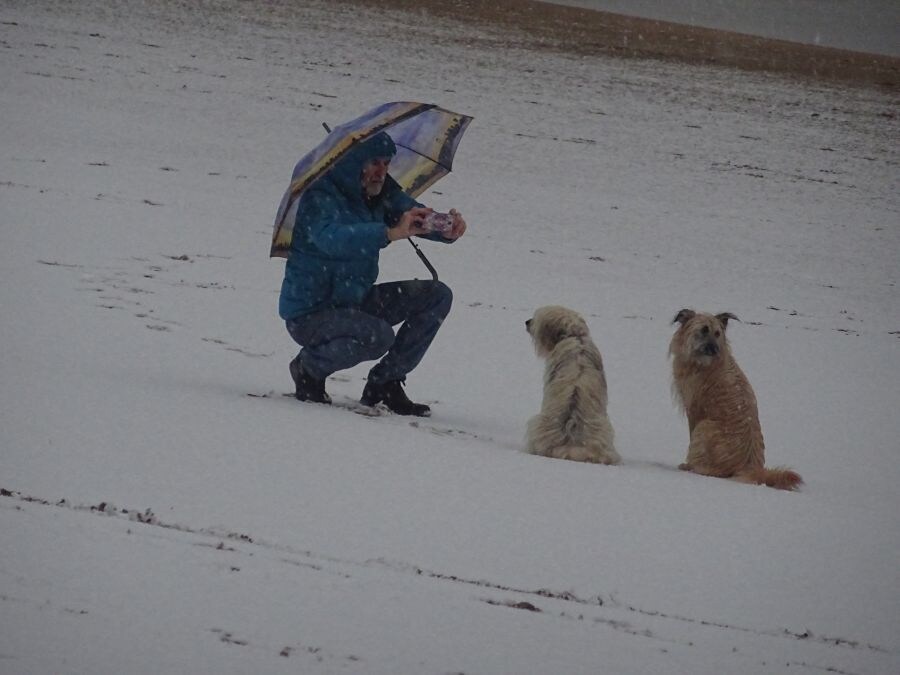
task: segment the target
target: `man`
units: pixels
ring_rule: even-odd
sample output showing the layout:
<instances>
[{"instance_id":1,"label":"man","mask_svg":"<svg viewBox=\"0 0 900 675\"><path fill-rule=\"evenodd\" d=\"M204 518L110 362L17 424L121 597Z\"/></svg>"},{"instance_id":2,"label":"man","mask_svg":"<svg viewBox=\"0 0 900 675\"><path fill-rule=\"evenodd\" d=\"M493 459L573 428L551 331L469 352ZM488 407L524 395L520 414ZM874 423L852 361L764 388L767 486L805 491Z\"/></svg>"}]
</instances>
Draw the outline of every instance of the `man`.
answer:
<instances>
[{"instance_id":1,"label":"man","mask_svg":"<svg viewBox=\"0 0 900 675\"><path fill-rule=\"evenodd\" d=\"M370 371L360 402L371 407L382 402L391 410L402 415L429 416L430 406L410 401L403 389L406 376L419 364L451 307L452 293L443 282L414 280L377 284L379 251L394 241L418 235L451 244L465 233L466 224L460 213L451 209L452 227L447 233L428 232L422 221L432 212L405 194L387 171L397 147L384 131L348 151L333 168L304 193L299 203L278 309L292 338L303 348L289 366L298 400L331 403L324 384L329 375L367 360L381 359ZM392 327L402 323L395 336Z\"/></svg>"}]
</instances>

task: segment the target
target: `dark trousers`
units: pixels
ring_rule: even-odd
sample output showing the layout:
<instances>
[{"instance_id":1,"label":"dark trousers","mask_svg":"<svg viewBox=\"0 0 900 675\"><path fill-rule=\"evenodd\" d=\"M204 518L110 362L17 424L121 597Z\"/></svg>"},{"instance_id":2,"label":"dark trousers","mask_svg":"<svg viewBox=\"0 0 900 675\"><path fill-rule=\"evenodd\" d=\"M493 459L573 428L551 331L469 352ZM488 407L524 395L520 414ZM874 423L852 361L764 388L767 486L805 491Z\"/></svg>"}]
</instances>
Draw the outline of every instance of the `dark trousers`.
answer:
<instances>
[{"instance_id":1,"label":"dark trousers","mask_svg":"<svg viewBox=\"0 0 900 675\"><path fill-rule=\"evenodd\" d=\"M419 364L450 309L452 302L452 292L443 282L427 280L409 280L374 285L359 308L345 308L322 311L288 320L286 324L289 333L302 348L299 355L301 366L312 376L324 379L334 372L352 367L364 361L382 358L369 372L369 380L376 384L402 379ZM393 326L402 324L395 336Z\"/></svg>"}]
</instances>

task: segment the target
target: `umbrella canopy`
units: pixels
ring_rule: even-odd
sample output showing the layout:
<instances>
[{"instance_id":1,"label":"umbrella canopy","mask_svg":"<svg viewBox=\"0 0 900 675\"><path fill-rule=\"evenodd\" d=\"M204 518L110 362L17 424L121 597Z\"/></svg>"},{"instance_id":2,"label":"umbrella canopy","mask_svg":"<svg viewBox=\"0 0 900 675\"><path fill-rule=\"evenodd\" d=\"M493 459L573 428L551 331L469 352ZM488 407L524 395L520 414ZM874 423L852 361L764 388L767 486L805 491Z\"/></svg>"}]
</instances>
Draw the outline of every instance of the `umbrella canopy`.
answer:
<instances>
[{"instance_id":1,"label":"umbrella canopy","mask_svg":"<svg viewBox=\"0 0 900 675\"><path fill-rule=\"evenodd\" d=\"M459 141L473 117L452 112L434 105L415 102L394 102L381 105L358 117L334 128L320 144L297 163L294 169L291 182L282 199L275 220L270 256L288 258L297 206L304 191L327 172L354 145L364 141L380 131L388 132L397 147L397 153L391 162L389 173L410 196L416 197L449 172Z\"/></svg>"}]
</instances>

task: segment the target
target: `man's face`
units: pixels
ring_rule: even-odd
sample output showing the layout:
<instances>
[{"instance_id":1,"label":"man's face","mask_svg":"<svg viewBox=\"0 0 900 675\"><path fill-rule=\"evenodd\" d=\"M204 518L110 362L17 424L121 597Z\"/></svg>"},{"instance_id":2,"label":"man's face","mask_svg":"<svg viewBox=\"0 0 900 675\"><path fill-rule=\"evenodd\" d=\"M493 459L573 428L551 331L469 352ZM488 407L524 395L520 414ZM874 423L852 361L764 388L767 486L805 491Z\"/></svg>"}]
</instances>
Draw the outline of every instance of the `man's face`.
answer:
<instances>
[{"instance_id":1,"label":"man's face","mask_svg":"<svg viewBox=\"0 0 900 675\"><path fill-rule=\"evenodd\" d=\"M384 185L391 159L390 157L376 157L366 162L363 166L361 182L367 196L373 197L379 195Z\"/></svg>"}]
</instances>

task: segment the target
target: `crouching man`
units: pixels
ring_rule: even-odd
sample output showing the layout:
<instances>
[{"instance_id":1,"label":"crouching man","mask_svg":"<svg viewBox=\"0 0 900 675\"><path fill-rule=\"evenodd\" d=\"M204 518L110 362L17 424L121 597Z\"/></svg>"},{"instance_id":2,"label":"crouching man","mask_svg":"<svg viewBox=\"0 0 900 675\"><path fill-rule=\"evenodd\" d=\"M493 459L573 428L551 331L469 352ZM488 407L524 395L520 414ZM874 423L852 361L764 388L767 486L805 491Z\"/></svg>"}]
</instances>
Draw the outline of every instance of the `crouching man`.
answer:
<instances>
[{"instance_id":1,"label":"crouching man","mask_svg":"<svg viewBox=\"0 0 900 675\"><path fill-rule=\"evenodd\" d=\"M442 281L412 280L376 284L380 250L392 242L418 235L451 244L465 233L467 224L459 212L451 210L451 226L444 232L429 231L423 221L433 211L409 197L387 172L397 146L383 131L351 149L301 196L279 301L279 311L291 336L303 348L289 366L299 401L332 402L324 387L328 375L366 361L379 359L369 373L360 401L369 407L381 403L400 415L429 416L430 407L410 400L403 390L406 377L420 362L452 306L452 292Z\"/></svg>"}]
</instances>

